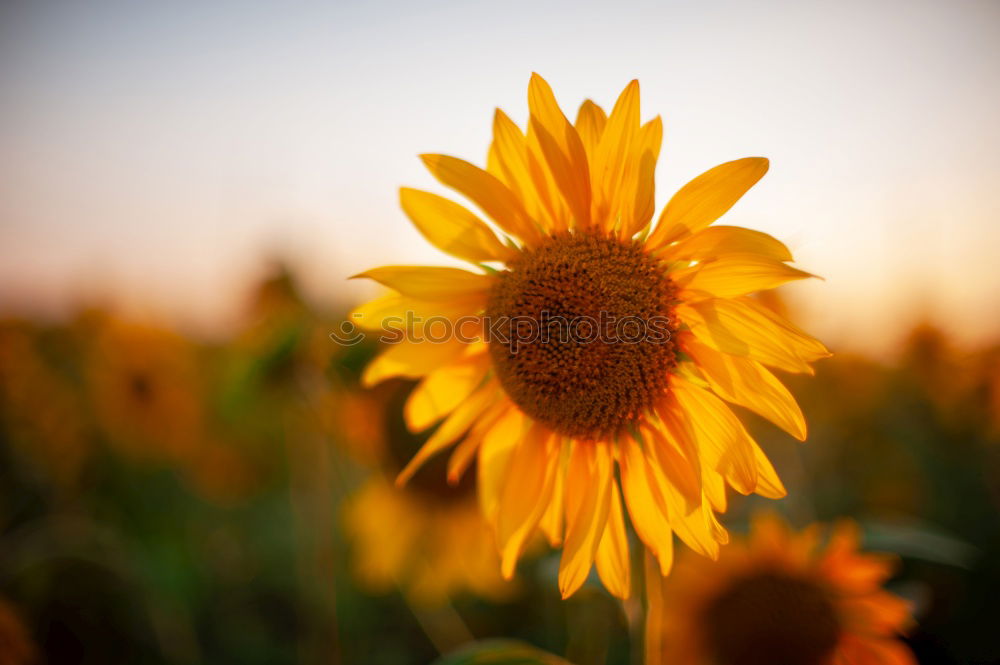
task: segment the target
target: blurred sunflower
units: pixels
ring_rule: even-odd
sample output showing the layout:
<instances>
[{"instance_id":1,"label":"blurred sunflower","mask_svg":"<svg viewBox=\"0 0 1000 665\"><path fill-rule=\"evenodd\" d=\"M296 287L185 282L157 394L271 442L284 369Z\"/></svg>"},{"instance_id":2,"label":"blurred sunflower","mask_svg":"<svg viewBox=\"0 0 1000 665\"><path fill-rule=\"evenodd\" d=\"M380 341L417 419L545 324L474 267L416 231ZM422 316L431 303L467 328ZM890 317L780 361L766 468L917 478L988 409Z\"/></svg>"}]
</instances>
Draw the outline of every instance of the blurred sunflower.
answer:
<instances>
[{"instance_id":1,"label":"blurred sunflower","mask_svg":"<svg viewBox=\"0 0 1000 665\"><path fill-rule=\"evenodd\" d=\"M468 591L482 597L500 599L510 592L511 586L499 574L499 560L491 531L479 512L472 488L452 489L441 482L439 491L400 489L378 472L345 504L345 525L354 547L353 565L355 576L368 588L381 592L400 587L419 604L434 606L459 593Z\"/></svg>"},{"instance_id":2,"label":"blurred sunflower","mask_svg":"<svg viewBox=\"0 0 1000 665\"><path fill-rule=\"evenodd\" d=\"M46 472L60 488L72 488L76 486L84 466L92 451L86 432L80 395L74 388L67 371L63 371L43 353L40 330L25 322L12 320L0 321L0 435L7 435L12 443L38 467Z\"/></svg>"},{"instance_id":3,"label":"blurred sunflower","mask_svg":"<svg viewBox=\"0 0 1000 665\"><path fill-rule=\"evenodd\" d=\"M893 556L859 553L859 527L848 520L835 525L825 548L818 548L818 524L794 534L776 515L762 515L753 520L749 542L737 541L723 549L718 562L695 556L680 557L676 574L663 579L652 565L648 566L647 665L682 663L694 665L913 665L912 653L895 637L911 623L909 604L880 587L893 571Z\"/></svg>"},{"instance_id":4,"label":"blurred sunflower","mask_svg":"<svg viewBox=\"0 0 1000 665\"><path fill-rule=\"evenodd\" d=\"M187 340L169 330L110 318L99 330L89 369L89 378L95 412L102 429L116 448L141 459L186 460L197 450L204 433L199 371L194 352Z\"/></svg>"},{"instance_id":5,"label":"blurred sunflower","mask_svg":"<svg viewBox=\"0 0 1000 665\"><path fill-rule=\"evenodd\" d=\"M181 471L185 482L203 498L219 503L227 503L246 497L257 481L257 472L252 461L229 437L220 435L209 421L206 404L205 367L197 346L190 340L168 329L106 317L95 325L96 338L87 373L94 413L101 431L114 449L136 460L168 464Z\"/></svg>"},{"instance_id":6,"label":"blurred sunflower","mask_svg":"<svg viewBox=\"0 0 1000 665\"><path fill-rule=\"evenodd\" d=\"M437 606L456 594L468 591L485 598L502 599L514 588L499 575L499 560L492 532L479 511L475 491L475 476L469 473L455 486L446 482L443 467L438 460L419 470L405 487L396 487L390 479L418 446L417 438L407 432L399 417L395 397L404 394L399 385L386 385L380 393L378 418L386 426L380 429L351 426L350 420L371 420L371 411L341 412L344 418L344 433L375 436L367 440L369 452L378 456L378 466L364 484L344 505L344 525L354 548L353 565L355 576L368 588L382 592L398 587L412 600L423 605ZM370 458L356 455L366 445L360 440L343 441L358 460Z\"/></svg>"},{"instance_id":7,"label":"blurred sunflower","mask_svg":"<svg viewBox=\"0 0 1000 665\"><path fill-rule=\"evenodd\" d=\"M713 512L726 509L725 483L742 492L780 498L785 491L771 464L725 402L755 410L801 440L807 435L804 419L792 396L765 366L811 374L810 362L829 355L823 346L747 295L811 275L786 265L793 257L784 245L767 234L730 226L712 226L769 168L765 158L747 158L719 165L687 184L668 202L653 230L654 172L662 135L661 119L640 123L638 81L628 84L608 117L593 101L584 102L573 125L565 118L545 80L534 74L528 92L530 119L525 133L498 109L486 171L453 156L423 155L423 161L441 182L466 196L495 222L501 237L465 207L434 194L402 188L401 205L421 233L440 249L481 268L474 272L452 268L396 266L373 269L361 274L397 291L356 309L353 319L365 329L392 331L400 340L369 365L363 378L368 385L396 375L423 379L405 407L408 423L416 431L444 421L399 477L403 483L430 457L461 440L450 459L449 476L454 482L478 456L479 496L501 551L503 576L512 577L520 552L539 525L553 545L564 545L558 583L565 598L582 585L594 562L608 590L624 598L630 591L629 555L620 489L636 532L667 573L672 562L672 533L696 550L713 558L728 537ZM615 335L596 339L581 321ZM526 340L519 337L521 323L537 332ZM551 321L571 326L547 336ZM509 335L495 334L495 323L506 322Z\"/></svg>"}]
</instances>

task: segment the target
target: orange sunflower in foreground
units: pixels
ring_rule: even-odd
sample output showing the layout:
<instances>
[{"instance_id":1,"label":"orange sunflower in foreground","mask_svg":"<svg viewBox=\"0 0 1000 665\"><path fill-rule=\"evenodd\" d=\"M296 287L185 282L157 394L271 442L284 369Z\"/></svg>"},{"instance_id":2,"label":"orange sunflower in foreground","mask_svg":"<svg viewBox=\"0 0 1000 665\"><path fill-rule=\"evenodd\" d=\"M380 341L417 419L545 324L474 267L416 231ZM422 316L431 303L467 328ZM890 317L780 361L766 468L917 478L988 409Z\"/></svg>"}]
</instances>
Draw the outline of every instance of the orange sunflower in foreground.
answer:
<instances>
[{"instance_id":1,"label":"orange sunflower in foreground","mask_svg":"<svg viewBox=\"0 0 1000 665\"><path fill-rule=\"evenodd\" d=\"M765 514L754 521L748 542L737 541L725 548L717 562L694 556L681 557L676 575L664 580L653 570L648 579L649 609L647 620L647 665L678 663L698 665L915 665L911 651L895 637L912 622L907 602L880 587L893 571L894 556L859 553L859 532L855 523L845 520L834 527L825 548L818 548L818 525L793 534L779 518Z\"/></svg>"},{"instance_id":2,"label":"orange sunflower in foreground","mask_svg":"<svg viewBox=\"0 0 1000 665\"><path fill-rule=\"evenodd\" d=\"M672 563L673 533L696 551L715 558L728 536L714 514L726 509L726 483L742 493L778 497L786 493L771 464L728 406L729 401L761 414L801 440L806 436L804 419L792 396L765 366L792 372L812 372L809 363L828 355L824 346L747 296L810 275L788 265L792 255L782 243L763 233L730 226L710 226L767 172L767 159L746 158L717 166L686 185L668 202L654 228L654 172L662 135L661 119L640 123L638 81L625 87L609 116L593 102L584 101L574 124L562 113L546 81L534 74L528 92L530 119L525 133L498 109L486 170L451 156L423 155L431 174L469 199L493 221L500 235L466 207L431 193L402 188L401 205L421 233L440 249L472 264L476 270L391 265L362 273L397 292L357 308L352 317L363 328L391 332L395 342L367 368L363 381L370 385L394 375L423 379L404 409L411 429L423 430L443 421L398 479L404 483L423 462L454 444L447 473L454 482L476 458L480 505L495 531L505 577L513 576L517 559L538 528L563 552L558 576L564 598L582 586L594 562L608 590L624 598L631 588L624 504L639 537L667 574Z\"/></svg>"}]
</instances>

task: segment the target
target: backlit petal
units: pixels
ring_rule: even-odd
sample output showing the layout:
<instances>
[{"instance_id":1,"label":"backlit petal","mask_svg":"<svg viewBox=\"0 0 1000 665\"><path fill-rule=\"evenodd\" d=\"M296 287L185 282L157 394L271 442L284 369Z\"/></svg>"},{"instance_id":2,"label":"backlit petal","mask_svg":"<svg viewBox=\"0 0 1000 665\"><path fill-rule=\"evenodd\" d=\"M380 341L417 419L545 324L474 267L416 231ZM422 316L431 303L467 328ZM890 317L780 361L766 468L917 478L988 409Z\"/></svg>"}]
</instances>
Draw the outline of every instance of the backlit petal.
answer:
<instances>
[{"instance_id":1,"label":"backlit petal","mask_svg":"<svg viewBox=\"0 0 1000 665\"><path fill-rule=\"evenodd\" d=\"M655 170L662 140L662 119L658 116L641 127L632 153L628 178L631 190L631 194L625 209L621 226L621 237L626 240L640 231L648 225L655 211Z\"/></svg>"},{"instance_id":2,"label":"backlit petal","mask_svg":"<svg viewBox=\"0 0 1000 665\"><path fill-rule=\"evenodd\" d=\"M504 261L513 257L516 250L503 245L485 223L464 207L447 199L428 192L407 188L400 188L400 201L404 210L419 231L433 244L443 251L456 257L476 263L486 261Z\"/></svg>"},{"instance_id":3,"label":"backlit petal","mask_svg":"<svg viewBox=\"0 0 1000 665\"><path fill-rule=\"evenodd\" d=\"M501 229L514 236L525 239L535 237L535 224L520 201L507 186L493 175L466 161L444 155L427 154L420 156L427 167L439 181L461 193L472 201L490 217Z\"/></svg>"},{"instance_id":4,"label":"backlit petal","mask_svg":"<svg viewBox=\"0 0 1000 665\"><path fill-rule=\"evenodd\" d=\"M812 277L811 273L804 272L777 260L754 254L728 254L691 267L678 270L671 273L671 278L689 294L688 300L707 297L724 298L732 298L763 290L775 288L790 281Z\"/></svg>"},{"instance_id":5,"label":"backlit petal","mask_svg":"<svg viewBox=\"0 0 1000 665\"><path fill-rule=\"evenodd\" d=\"M578 133L562 112L548 83L537 74L533 74L529 83L528 100L530 113L529 142L535 140L568 206L577 225L586 228L590 222L591 183L586 151Z\"/></svg>"},{"instance_id":6,"label":"backlit petal","mask_svg":"<svg viewBox=\"0 0 1000 665\"><path fill-rule=\"evenodd\" d=\"M718 225L706 228L665 249L662 253L663 258L674 260L695 260L702 261L726 254L756 254L777 261L793 261L792 254L785 245L775 238L765 233L740 227Z\"/></svg>"},{"instance_id":7,"label":"backlit petal","mask_svg":"<svg viewBox=\"0 0 1000 665\"><path fill-rule=\"evenodd\" d=\"M672 533L666 507L658 501L652 490L647 470L648 463L642 449L639 444L626 438L621 444L621 457L619 461L623 493L631 520L638 536L659 561L662 575L668 575L672 562Z\"/></svg>"},{"instance_id":8,"label":"backlit petal","mask_svg":"<svg viewBox=\"0 0 1000 665\"><path fill-rule=\"evenodd\" d=\"M640 128L639 81L633 80L624 89L613 108L598 145L596 157L592 170L592 177L595 215L594 222L600 229L611 230L616 226L622 208L623 196L633 189L626 187L626 172L633 145Z\"/></svg>"},{"instance_id":9,"label":"backlit petal","mask_svg":"<svg viewBox=\"0 0 1000 665\"><path fill-rule=\"evenodd\" d=\"M540 426L534 424L516 444L510 457L508 475L500 492L497 518L497 542L501 552L501 573L507 580L513 576L517 561L529 537L536 527L550 500L559 458L555 453L552 436Z\"/></svg>"},{"instance_id":10,"label":"backlit petal","mask_svg":"<svg viewBox=\"0 0 1000 665\"><path fill-rule=\"evenodd\" d=\"M683 348L693 358L714 392L725 400L746 407L774 423L799 440L804 441L806 437L806 424L803 414L788 389L772 374L756 361L719 352L689 337Z\"/></svg>"},{"instance_id":11,"label":"backlit petal","mask_svg":"<svg viewBox=\"0 0 1000 665\"><path fill-rule=\"evenodd\" d=\"M554 222L554 208L544 178L542 182L543 186L539 191L531 165L525 135L511 119L501 110L497 109L495 113L493 128L494 139L490 151L493 161L494 174L500 179L519 197L530 216L544 229L552 229ZM535 238L539 237L536 229Z\"/></svg>"},{"instance_id":12,"label":"backlit petal","mask_svg":"<svg viewBox=\"0 0 1000 665\"><path fill-rule=\"evenodd\" d=\"M653 232L648 238L647 246L651 251L665 246L710 225L731 208L768 171L769 163L766 158L752 157L728 162L713 168L694 179L679 190L666 205Z\"/></svg>"},{"instance_id":13,"label":"backlit petal","mask_svg":"<svg viewBox=\"0 0 1000 665\"><path fill-rule=\"evenodd\" d=\"M678 377L674 377L672 388L681 407L688 413L700 448L707 459L715 461L715 467L741 494L748 494L754 491L757 481L757 472L749 435L738 419L724 403L712 394Z\"/></svg>"},{"instance_id":14,"label":"backlit petal","mask_svg":"<svg viewBox=\"0 0 1000 665\"><path fill-rule=\"evenodd\" d=\"M595 561L598 573L609 592L622 599L628 598L631 585L629 551L619 489L616 481L612 478L612 484L609 515L598 548Z\"/></svg>"},{"instance_id":15,"label":"backlit petal","mask_svg":"<svg viewBox=\"0 0 1000 665\"><path fill-rule=\"evenodd\" d=\"M420 467L429 459L439 452L450 446L464 434L472 424L496 399L498 388L496 382L482 386L455 408L448 417L413 457L399 475L396 480L397 485L404 485Z\"/></svg>"},{"instance_id":16,"label":"backlit petal","mask_svg":"<svg viewBox=\"0 0 1000 665\"><path fill-rule=\"evenodd\" d=\"M734 355L745 356L767 365L790 372L813 373L810 363L830 355L822 343L809 336L778 315L750 298L708 300L679 306L676 311L681 320L690 327L692 332L700 341L717 350Z\"/></svg>"},{"instance_id":17,"label":"backlit petal","mask_svg":"<svg viewBox=\"0 0 1000 665\"><path fill-rule=\"evenodd\" d=\"M437 369L426 376L411 393L404 406L404 416L409 429L414 432L420 432L446 416L468 397L482 382L491 365L488 354L483 353L477 355L464 357L455 362Z\"/></svg>"},{"instance_id":18,"label":"backlit petal","mask_svg":"<svg viewBox=\"0 0 1000 665\"><path fill-rule=\"evenodd\" d=\"M581 138L588 156L588 160L592 164L596 156L597 147L607 122L607 117L602 108L589 99L584 101L578 111L575 126Z\"/></svg>"},{"instance_id":19,"label":"backlit petal","mask_svg":"<svg viewBox=\"0 0 1000 665\"><path fill-rule=\"evenodd\" d=\"M402 295L426 301L452 301L456 299L478 299L484 303L489 290L496 280L491 276L448 267L408 266L385 266L366 271L353 276L353 278L369 278L397 291Z\"/></svg>"},{"instance_id":20,"label":"backlit petal","mask_svg":"<svg viewBox=\"0 0 1000 665\"><path fill-rule=\"evenodd\" d=\"M467 351L468 345L455 340L450 340L444 343L418 342L404 341L391 345L365 368L361 382L364 387L370 387L386 379L395 377L418 378L426 375Z\"/></svg>"},{"instance_id":21,"label":"backlit petal","mask_svg":"<svg viewBox=\"0 0 1000 665\"><path fill-rule=\"evenodd\" d=\"M583 584L592 566L609 512L612 474L612 460L606 444L576 441L572 448L565 482L566 524L566 540L562 554L558 579L561 594L564 599L569 597Z\"/></svg>"},{"instance_id":22,"label":"backlit petal","mask_svg":"<svg viewBox=\"0 0 1000 665\"><path fill-rule=\"evenodd\" d=\"M484 435L482 442L478 447L478 495L482 511L487 520L494 524L499 504L500 494L507 478L510 460L516 445L525 435L529 422L518 408L510 406L492 425Z\"/></svg>"}]
</instances>

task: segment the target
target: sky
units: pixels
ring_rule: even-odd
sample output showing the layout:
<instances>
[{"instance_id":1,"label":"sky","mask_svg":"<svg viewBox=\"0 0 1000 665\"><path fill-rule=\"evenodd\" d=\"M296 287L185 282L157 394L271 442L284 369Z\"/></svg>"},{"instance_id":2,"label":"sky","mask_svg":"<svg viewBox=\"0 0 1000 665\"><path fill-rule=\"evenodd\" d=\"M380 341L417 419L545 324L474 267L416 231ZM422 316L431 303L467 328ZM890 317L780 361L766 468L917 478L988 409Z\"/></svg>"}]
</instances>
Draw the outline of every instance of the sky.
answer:
<instances>
[{"instance_id":1,"label":"sky","mask_svg":"<svg viewBox=\"0 0 1000 665\"><path fill-rule=\"evenodd\" d=\"M358 301L376 290L347 276L380 264L454 264L413 231L398 206L398 187L405 184L443 193L416 156L433 151L484 163L494 107L502 107L520 124L526 120L526 87L532 70L549 79L568 116L588 97L609 108L629 79L641 80L643 117L663 116L666 135L657 174L657 206L686 181L718 163L756 154L771 158L771 171L722 221L770 232L790 245L799 266L822 277L787 289L800 321L836 349L891 352L907 325L925 320L937 323L961 343L982 344L1000 338L1000 122L1000 2L978 2L573 2L170 2L7 0L0 9L0 309L57 314L84 300L105 300L205 331L231 323L252 280L275 258L295 264L309 296L321 302Z\"/></svg>"}]
</instances>

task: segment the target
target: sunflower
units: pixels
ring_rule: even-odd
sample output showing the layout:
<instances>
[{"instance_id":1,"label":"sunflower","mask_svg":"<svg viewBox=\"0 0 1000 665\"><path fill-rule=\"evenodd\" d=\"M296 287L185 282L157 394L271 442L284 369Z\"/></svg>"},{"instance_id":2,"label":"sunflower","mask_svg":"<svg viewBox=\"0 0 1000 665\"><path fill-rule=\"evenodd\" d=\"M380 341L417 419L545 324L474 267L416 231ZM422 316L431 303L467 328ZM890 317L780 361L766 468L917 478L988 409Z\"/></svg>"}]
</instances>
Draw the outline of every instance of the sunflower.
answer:
<instances>
[{"instance_id":1,"label":"sunflower","mask_svg":"<svg viewBox=\"0 0 1000 665\"><path fill-rule=\"evenodd\" d=\"M397 487L391 480L419 444L419 439L406 431L392 398L405 394L400 385L387 385L380 392L381 402L377 419L385 425L374 438L348 440L352 436L376 434L371 427L357 428L350 420L372 420L371 411L342 412L342 435L338 438L358 460L376 456L379 462L368 478L344 504L344 526L353 547L353 574L366 587L379 593L398 587L413 601L425 606L437 606L459 593L468 591L485 598L503 599L514 587L499 575L499 559L491 530L481 514L476 501L474 475L467 473L459 484L447 484L440 459L419 470L405 487ZM356 453L366 446L371 452L363 458Z\"/></svg>"},{"instance_id":2,"label":"sunflower","mask_svg":"<svg viewBox=\"0 0 1000 665\"><path fill-rule=\"evenodd\" d=\"M121 451L140 459L174 462L187 460L196 452L204 437L204 417L200 393L201 376L194 349L184 338L167 329L110 318L99 330L88 373L89 384L99 425L112 444Z\"/></svg>"},{"instance_id":3,"label":"sunflower","mask_svg":"<svg viewBox=\"0 0 1000 665\"><path fill-rule=\"evenodd\" d=\"M748 542L736 541L723 549L718 562L695 556L679 557L677 574L663 579L651 565L648 569L647 665L682 663L696 665L845 665L849 664L914 665L912 653L895 637L911 623L909 604L880 587L893 571L893 556L860 553L858 525L846 520L835 525L824 548L818 547L820 530L817 524L795 534L778 517L764 514L754 519Z\"/></svg>"},{"instance_id":4,"label":"sunflower","mask_svg":"<svg viewBox=\"0 0 1000 665\"><path fill-rule=\"evenodd\" d=\"M573 124L563 115L547 82L533 74L528 91L530 118L526 133L497 109L486 170L451 156L423 155L424 163L438 180L467 197L493 221L500 235L466 207L431 193L403 187L400 204L420 232L436 247L475 266L475 271L444 267L388 266L361 273L395 291L355 310L352 320L397 342L371 363L363 377L368 385L396 375L422 379L405 408L410 428L419 431L443 421L398 479L404 483L423 462L456 443L447 471L454 482L478 458L480 507L495 530L504 576L510 577L530 536L540 527L553 546L563 546L558 585L566 598L582 585L595 561L600 577L612 594L627 597L630 585L625 509L641 541L656 555L664 575L671 567L674 534L700 553L714 557L729 537L714 513L726 509L726 483L741 493L778 497L786 493L773 468L726 402L753 410L802 440L807 433L795 399L766 367L811 374L810 362L829 355L825 347L749 296L810 275L789 265L790 250L768 234L730 226L711 226L769 169L766 158L751 157L719 165L686 184L667 204L654 228L654 172L662 135L661 119L640 123L638 81L628 84L609 114L585 100Z\"/></svg>"},{"instance_id":5,"label":"sunflower","mask_svg":"<svg viewBox=\"0 0 1000 665\"><path fill-rule=\"evenodd\" d=\"M462 592L471 592L481 597L503 599L513 588L499 574L497 553L489 527L484 521L473 496L459 497L444 495L433 496L408 488L399 488L379 473L375 473L344 505L344 524L353 545L353 574L367 588L381 593L397 587L421 605L435 606Z\"/></svg>"},{"instance_id":6,"label":"sunflower","mask_svg":"<svg viewBox=\"0 0 1000 665\"><path fill-rule=\"evenodd\" d=\"M44 351L46 337L58 337L58 332L36 328L24 321L0 320L0 437L7 439L40 470L51 478L60 489L76 489L92 450L86 431L81 400L70 379Z\"/></svg>"}]
</instances>

